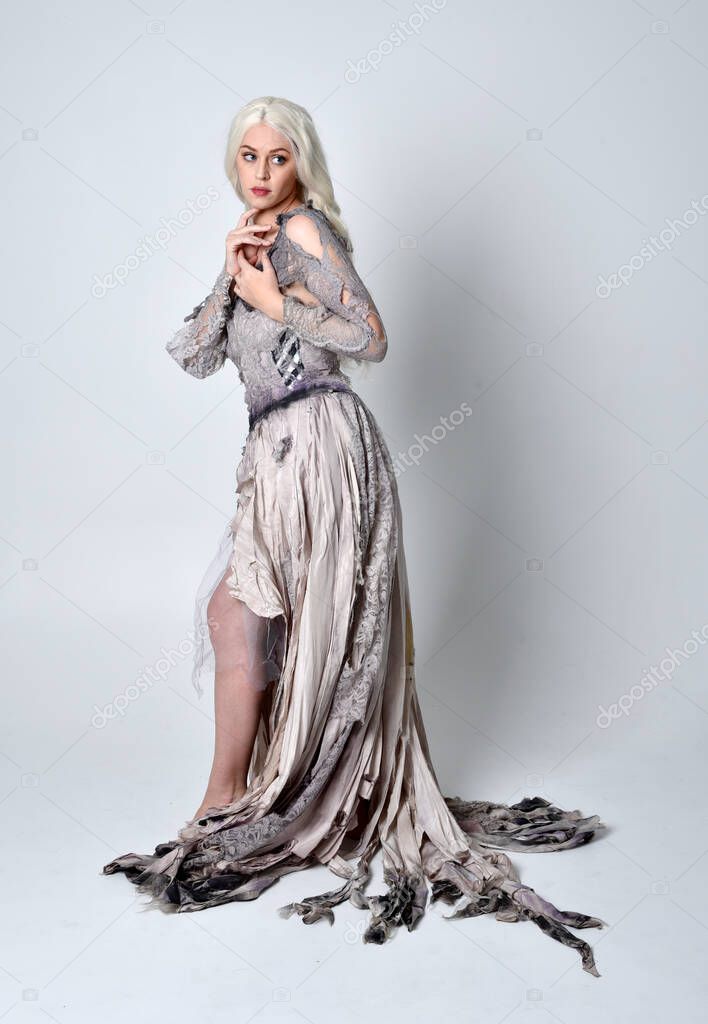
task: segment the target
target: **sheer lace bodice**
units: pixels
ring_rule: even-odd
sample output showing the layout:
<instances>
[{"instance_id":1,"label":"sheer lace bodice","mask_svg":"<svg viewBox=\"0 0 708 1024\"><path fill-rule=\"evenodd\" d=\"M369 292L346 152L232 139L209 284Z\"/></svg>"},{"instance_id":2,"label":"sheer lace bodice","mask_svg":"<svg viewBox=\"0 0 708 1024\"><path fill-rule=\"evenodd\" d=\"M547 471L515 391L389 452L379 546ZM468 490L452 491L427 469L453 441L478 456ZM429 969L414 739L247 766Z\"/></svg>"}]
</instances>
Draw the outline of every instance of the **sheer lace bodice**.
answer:
<instances>
[{"instance_id":1,"label":"sheer lace bodice","mask_svg":"<svg viewBox=\"0 0 708 1024\"><path fill-rule=\"evenodd\" d=\"M229 292L232 278L223 266L210 293L186 316L184 326L166 343L166 350L187 373L200 379L220 370L227 358L235 364L244 387L249 414L254 415L271 402L314 382L349 388L352 381L340 368L340 356L363 360L381 361L388 347L385 329L369 292L354 267L346 245L324 214L309 202L277 215L278 233L268 252L281 290L299 281L318 303L308 304L285 292L283 307L285 322L278 322ZM291 219L306 216L317 228L320 244L317 252L308 251L291 236Z\"/></svg>"}]
</instances>

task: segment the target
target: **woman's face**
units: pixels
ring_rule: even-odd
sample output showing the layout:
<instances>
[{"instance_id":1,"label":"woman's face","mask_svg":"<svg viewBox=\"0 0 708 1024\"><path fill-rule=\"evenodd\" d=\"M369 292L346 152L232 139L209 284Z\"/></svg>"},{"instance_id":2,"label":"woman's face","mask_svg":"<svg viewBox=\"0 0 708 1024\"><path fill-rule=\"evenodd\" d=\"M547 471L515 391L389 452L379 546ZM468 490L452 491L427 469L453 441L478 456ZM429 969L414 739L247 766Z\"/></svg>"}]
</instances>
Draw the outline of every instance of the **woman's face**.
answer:
<instances>
[{"instance_id":1,"label":"woman's face","mask_svg":"<svg viewBox=\"0 0 708 1024\"><path fill-rule=\"evenodd\" d=\"M268 125L260 124L247 129L236 157L236 170L247 207L265 210L275 207L285 207L294 200L301 200L301 192L297 177L295 161L290 144L286 137Z\"/></svg>"}]
</instances>

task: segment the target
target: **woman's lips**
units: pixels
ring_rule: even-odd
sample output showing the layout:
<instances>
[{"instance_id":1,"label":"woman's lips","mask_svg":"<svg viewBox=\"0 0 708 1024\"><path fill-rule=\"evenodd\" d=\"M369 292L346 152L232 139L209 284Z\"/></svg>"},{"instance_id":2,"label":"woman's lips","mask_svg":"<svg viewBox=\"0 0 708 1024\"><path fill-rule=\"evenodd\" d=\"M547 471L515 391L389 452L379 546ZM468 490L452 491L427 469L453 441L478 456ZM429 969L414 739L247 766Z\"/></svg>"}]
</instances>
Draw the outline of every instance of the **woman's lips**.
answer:
<instances>
[{"instance_id":1,"label":"woman's lips","mask_svg":"<svg viewBox=\"0 0 708 1024\"><path fill-rule=\"evenodd\" d=\"M261 196L266 195L270 193L270 189L260 188L251 188L252 193L256 195Z\"/></svg>"}]
</instances>

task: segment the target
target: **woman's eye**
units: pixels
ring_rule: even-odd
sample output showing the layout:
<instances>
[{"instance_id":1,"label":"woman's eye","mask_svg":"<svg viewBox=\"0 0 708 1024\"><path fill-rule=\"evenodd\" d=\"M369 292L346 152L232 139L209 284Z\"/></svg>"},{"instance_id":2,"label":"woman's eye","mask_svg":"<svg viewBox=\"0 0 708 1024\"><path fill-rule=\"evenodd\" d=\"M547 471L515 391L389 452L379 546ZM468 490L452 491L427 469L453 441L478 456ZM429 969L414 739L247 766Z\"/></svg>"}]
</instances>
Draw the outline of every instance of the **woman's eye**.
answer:
<instances>
[{"instance_id":1,"label":"woman's eye","mask_svg":"<svg viewBox=\"0 0 708 1024\"><path fill-rule=\"evenodd\" d=\"M276 154L273 158L274 161L282 161L283 163L287 162L287 157L281 154ZM255 154L251 153L244 153L243 156L244 161L251 162L251 158L255 158Z\"/></svg>"}]
</instances>

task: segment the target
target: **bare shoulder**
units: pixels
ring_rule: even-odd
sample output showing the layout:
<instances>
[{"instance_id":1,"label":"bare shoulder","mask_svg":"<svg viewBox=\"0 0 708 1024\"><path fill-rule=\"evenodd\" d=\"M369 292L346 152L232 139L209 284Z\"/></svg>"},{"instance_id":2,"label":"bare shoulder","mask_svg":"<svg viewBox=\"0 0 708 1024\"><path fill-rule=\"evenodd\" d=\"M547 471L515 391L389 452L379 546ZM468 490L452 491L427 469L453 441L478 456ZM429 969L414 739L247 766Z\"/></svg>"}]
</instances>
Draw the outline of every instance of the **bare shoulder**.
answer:
<instances>
[{"instance_id":1,"label":"bare shoulder","mask_svg":"<svg viewBox=\"0 0 708 1024\"><path fill-rule=\"evenodd\" d=\"M305 251L319 259L322 255L323 249L321 222L317 212L313 210L301 213L296 213L287 219L285 226L285 232L290 241L294 242Z\"/></svg>"}]
</instances>

